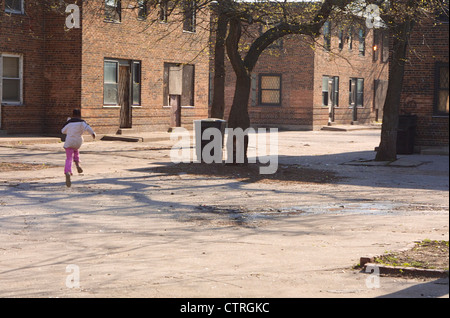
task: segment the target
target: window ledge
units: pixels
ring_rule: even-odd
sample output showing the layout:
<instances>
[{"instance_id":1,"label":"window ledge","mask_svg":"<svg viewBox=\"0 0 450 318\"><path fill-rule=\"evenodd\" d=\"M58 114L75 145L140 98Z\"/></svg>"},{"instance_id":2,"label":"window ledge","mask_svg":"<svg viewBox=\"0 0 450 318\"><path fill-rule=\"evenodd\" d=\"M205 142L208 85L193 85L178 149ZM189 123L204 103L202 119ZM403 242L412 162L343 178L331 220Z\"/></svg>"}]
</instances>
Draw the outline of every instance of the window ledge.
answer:
<instances>
[{"instance_id":1,"label":"window ledge","mask_svg":"<svg viewBox=\"0 0 450 318\"><path fill-rule=\"evenodd\" d=\"M119 108L122 106L118 105L103 105L103 108Z\"/></svg>"},{"instance_id":2,"label":"window ledge","mask_svg":"<svg viewBox=\"0 0 450 318\"><path fill-rule=\"evenodd\" d=\"M25 15L25 13L20 11L9 11L6 9L5 8L5 13L9 15Z\"/></svg>"},{"instance_id":3,"label":"window ledge","mask_svg":"<svg viewBox=\"0 0 450 318\"><path fill-rule=\"evenodd\" d=\"M15 103L9 102L11 103L6 102L2 102L1 105L2 106L25 106L25 104L21 103Z\"/></svg>"},{"instance_id":4,"label":"window ledge","mask_svg":"<svg viewBox=\"0 0 450 318\"><path fill-rule=\"evenodd\" d=\"M116 21L105 19L102 21L106 23L117 24L121 24L121 21Z\"/></svg>"},{"instance_id":5,"label":"window ledge","mask_svg":"<svg viewBox=\"0 0 450 318\"><path fill-rule=\"evenodd\" d=\"M181 106L181 108L186 109L193 109L196 107L194 106ZM170 109L173 107L171 106L165 105L167 106L163 106L162 108L166 109Z\"/></svg>"}]
</instances>

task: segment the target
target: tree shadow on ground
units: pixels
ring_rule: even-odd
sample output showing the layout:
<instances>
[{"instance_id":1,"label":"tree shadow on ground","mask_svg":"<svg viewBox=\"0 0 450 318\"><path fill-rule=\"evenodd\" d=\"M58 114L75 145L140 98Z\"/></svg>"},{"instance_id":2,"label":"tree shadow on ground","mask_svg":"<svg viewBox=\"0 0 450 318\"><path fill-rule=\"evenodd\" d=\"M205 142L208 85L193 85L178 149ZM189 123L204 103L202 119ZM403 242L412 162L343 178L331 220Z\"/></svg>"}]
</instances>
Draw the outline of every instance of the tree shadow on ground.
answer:
<instances>
[{"instance_id":1,"label":"tree shadow on ground","mask_svg":"<svg viewBox=\"0 0 450 318\"><path fill-rule=\"evenodd\" d=\"M404 165L387 165L383 164L375 165L371 161L374 157L374 151L357 151L352 152L333 154L301 156L292 156L282 155L278 156L278 168L274 174L261 174L261 168L269 165L260 163L236 164L214 163L210 164L194 162L181 163L163 162L155 162L152 167L136 168L129 171L176 176L185 175L209 178L218 178L247 183L262 183L282 186L286 185L307 183L322 184L343 184L369 187L437 190L448 191L448 157L442 156L435 157L417 155L411 156L401 156Z\"/></svg>"},{"instance_id":2,"label":"tree shadow on ground","mask_svg":"<svg viewBox=\"0 0 450 318\"><path fill-rule=\"evenodd\" d=\"M231 165L219 163L207 164L187 163L174 164L164 165L153 168L133 169L132 171L161 173L168 175L177 175L184 174L204 176L219 178L233 179L238 181L252 183L260 182L269 183L291 182L302 183L334 183L343 179L342 177L338 176L335 172L323 169L316 169L306 168L299 165L292 165L279 167L275 173L271 174L261 174L260 169L266 166L258 163L252 164L241 164Z\"/></svg>"},{"instance_id":3,"label":"tree shadow on ground","mask_svg":"<svg viewBox=\"0 0 450 318\"><path fill-rule=\"evenodd\" d=\"M378 297L379 298L432 298L436 298L445 296L449 294L449 290L448 286L449 282L448 278L442 278L436 280L424 282L424 283L416 285L388 294Z\"/></svg>"}]
</instances>

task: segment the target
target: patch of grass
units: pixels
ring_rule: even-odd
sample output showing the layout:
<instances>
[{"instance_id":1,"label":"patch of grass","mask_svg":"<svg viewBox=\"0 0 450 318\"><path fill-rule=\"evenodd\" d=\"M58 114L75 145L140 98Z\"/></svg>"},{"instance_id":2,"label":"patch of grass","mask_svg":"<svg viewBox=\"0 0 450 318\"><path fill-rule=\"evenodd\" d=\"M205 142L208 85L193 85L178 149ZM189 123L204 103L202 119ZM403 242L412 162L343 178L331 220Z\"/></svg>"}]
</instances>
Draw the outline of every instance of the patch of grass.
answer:
<instances>
[{"instance_id":1,"label":"patch of grass","mask_svg":"<svg viewBox=\"0 0 450 318\"><path fill-rule=\"evenodd\" d=\"M383 255L375 258L375 263L391 266L410 267L426 269L431 269L448 270L449 266L449 241L442 241L426 239L420 242L417 242L413 248L409 250L400 252L387 252Z\"/></svg>"}]
</instances>

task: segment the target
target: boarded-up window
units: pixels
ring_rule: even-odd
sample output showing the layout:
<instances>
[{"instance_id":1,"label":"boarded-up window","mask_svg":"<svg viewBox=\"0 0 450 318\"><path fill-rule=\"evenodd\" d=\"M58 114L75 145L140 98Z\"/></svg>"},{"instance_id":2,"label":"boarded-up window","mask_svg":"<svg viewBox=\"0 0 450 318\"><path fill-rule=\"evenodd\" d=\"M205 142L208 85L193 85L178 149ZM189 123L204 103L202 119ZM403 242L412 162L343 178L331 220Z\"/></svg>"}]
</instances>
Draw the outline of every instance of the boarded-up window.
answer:
<instances>
[{"instance_id":1,"label":"boarded-up window","mask_svg":"<svg viewBox=\"0 0 450 318\"><path fill-rule=\"evenodd\" d=\"M192 65L185 65L184 64L182 78L183 76L183 81L182 85L183 85L181 97L181 106L193 106L194 104L194 66Z\"/></svg>"},{"instance_id":2,"label":"boarded-up window","mask_svg":"<svg viewBox=\"0 0 450 318\"><path fill-rule=\"evenodd\" d=\"M194 65L185 64L165 63L164 66L164 72L163 79L164 83L163 88L163 94L164 98L163 105L168 107L169 103L169 95L180 95L180 100L181 106L194 106L194 89L195 69Z\"/></svg>"}]
</instances>

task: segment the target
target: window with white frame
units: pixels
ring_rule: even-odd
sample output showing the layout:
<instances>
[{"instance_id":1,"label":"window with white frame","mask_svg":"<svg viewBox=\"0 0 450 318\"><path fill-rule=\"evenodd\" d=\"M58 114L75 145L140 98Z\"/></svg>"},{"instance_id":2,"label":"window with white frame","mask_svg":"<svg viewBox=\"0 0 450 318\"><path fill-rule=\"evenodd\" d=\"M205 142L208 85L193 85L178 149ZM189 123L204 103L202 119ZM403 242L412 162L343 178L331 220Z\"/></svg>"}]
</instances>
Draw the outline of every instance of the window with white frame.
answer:
<instances>
[{"instance_id":1,"label":"window with white frame","mask_svg":"<svg viewBox=\"0 0 450 318\"><path fill-rule=\"evenodd\" d=\"M24 0L5 0L5 12L10 13L19 14L23 14L24 12Z\"/></svg>"},{"instance_id":2,"label":"window with white frame","mask_svg":"<svg viewBox=\"0 0 450 318\"><path fill-rule=\"evenodd\" d=\"M109 61L105 60L104 63L104 105L118 105L118 81L119 75L118 73L119 69L119 65L118 61Z\"/></svg>"},{"instance_id":3,"label":"window with white frame","mask_svg":"<svg viewBox=\"0 0 450 318\"><path fill-rule=\"evenodd\" d=\"M23 79L22 72L23 64L21 55L0 54L0 69L1 81L0 86L1 100L2 104L6 104L17 105L22 104L22 93Z\"/></svg>"}]
</instances>

